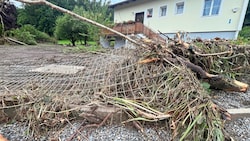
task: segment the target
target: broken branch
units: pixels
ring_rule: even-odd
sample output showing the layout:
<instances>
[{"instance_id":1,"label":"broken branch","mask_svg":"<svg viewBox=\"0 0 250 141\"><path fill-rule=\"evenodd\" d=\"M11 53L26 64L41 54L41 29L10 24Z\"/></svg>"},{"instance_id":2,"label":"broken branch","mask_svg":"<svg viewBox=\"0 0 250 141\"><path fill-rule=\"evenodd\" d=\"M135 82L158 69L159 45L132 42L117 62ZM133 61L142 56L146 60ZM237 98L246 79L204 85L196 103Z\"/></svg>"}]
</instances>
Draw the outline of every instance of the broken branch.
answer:
<instances>
[{"instance_id":1,"label":"broken branch","mask_svg":"<svg viewBox=\"0 0 250 141\"><path fill-rule=\"evenodd\" d=\"M227 54L232 54L232 51L226 51L217 53L205 54L200 53L194 50L192 46L189 44L181 40L180 34L178 33L176 33L176 35L178 39L178 40L177 44L181 44L182 46L188 50L190 50L192 53L197 55L200 56L204 57L209 56L213 56Z\"/></svg>"},{"instance_id":2,"label":"broken branch","mask_svg":"<svg viewBox=\"0 0 250 141\"><path fill-rule=\"evenodd\" d=\"M186 61L183 60L183 63L194 72L198 73L202 79L207 79L212 88L224 90L229 91L246 92L249 86L248 85L248 84L235 80L231 80L227 78L223 77L219 75L216 75L210 74L203 70L201 67L194 64L190 62Z\"/></svg>"}]
</instances>

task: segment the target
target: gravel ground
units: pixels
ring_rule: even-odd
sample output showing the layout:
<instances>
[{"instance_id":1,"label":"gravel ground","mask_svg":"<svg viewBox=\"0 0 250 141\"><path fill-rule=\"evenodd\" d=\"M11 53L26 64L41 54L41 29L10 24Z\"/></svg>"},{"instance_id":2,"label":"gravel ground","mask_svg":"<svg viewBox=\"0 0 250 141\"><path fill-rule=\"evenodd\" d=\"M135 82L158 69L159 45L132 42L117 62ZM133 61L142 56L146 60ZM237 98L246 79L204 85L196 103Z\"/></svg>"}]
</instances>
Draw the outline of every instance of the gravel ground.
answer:
<instances>
[{"instance_id":1,"label":"gravel ground","mask_svg":"<svg viewBox=\"0 0 250 141\"><path fill-rule=\"evenodd\" d=\"M212 92L213 100L216 104L227 109L242 108L250 108L250 92L249 89L247 93L230 92L218 91L214 91ZM246 83L250 84L250 81L246 82Z\"/></svg>"},{"instance_id":2,"label":"gravel ground","mask_svg":"<svg viewBox=\"0 0 250 141\"><path fill-rule=\"evenodd\" d=\"M212 92L213 100L216 104L227 109L247 108L250 108L250 91L249 89L246 93L230 92L218 91L214 91ZM226 131L237 141L250 141L250 117L241 117L243 118L235 119L237 120L227 122L225 126ZM240 81L246 82L244 83L250 84L250 79L248 78L248 79L242 80Z\"/></svg>"},{"instance_id":3,"label":"gravel ground","mask_svg":"<svg viewBox=\"0 0 250 141\"><path fill-rule=\"evenodd\" d=\"M103 126L99 128L88 128L83 130L75 136L76 137L71 140L74 141L129 141L170 141L171 134L170 131L152 128L145 128L143 133L129 126L115 125L110 125L108 126ZM65 141L69 140L74 133L78 130L81 125L80 121L75 123L66 125L61 131L53 132L48 132L46 136L41 137L37 138L31 137L28 136L28 128L25 124L21 123L4 124L0 125L0 134L4 135L9 141L49 141L47 140L54 141L58 140L61 141ZM250 118L242 118L231 122L226 123L225 127L228 133L237 141L250 141Z\"/></svg>"},{"instance_id":4,"label":"gravel ground","mask_svg":"<svg viewBox=\"0 0 250 141\"><path fill-rule=\"evenodd\" d=\"M238 119L232 122L227 123L225 126L226 129L229 134L237 141L250 141L250 118L242 118Z\"/></svg>"},{"instance_id":5,"label":"gravel ground","mask_svg":"<svg viewBox=\"0 0 250 141\"><path fill-rule=\"evenodd\" d=\"M155 141L170 141L170 132L163 130L152 128L145 128L143 133L129 126L115 125L109 126L103 126L99 128L87 128L83 130L75 136L76 137L71 140L74 141L80 141L78 140L85 141L148 141L146 140ZM9 141L34 141L32 140L41 141L56 140L65 141L70 139L73 134L77 132L82 123L78 122L74 122L76 123L66 125L61 131L53 132L48 132L47 135L39 138L30 137L27 135L28 131L28 127L24 124L22 123L4 124L0 125L0 134L1 134L6 137Z\"/></svg>"}]
</instances>

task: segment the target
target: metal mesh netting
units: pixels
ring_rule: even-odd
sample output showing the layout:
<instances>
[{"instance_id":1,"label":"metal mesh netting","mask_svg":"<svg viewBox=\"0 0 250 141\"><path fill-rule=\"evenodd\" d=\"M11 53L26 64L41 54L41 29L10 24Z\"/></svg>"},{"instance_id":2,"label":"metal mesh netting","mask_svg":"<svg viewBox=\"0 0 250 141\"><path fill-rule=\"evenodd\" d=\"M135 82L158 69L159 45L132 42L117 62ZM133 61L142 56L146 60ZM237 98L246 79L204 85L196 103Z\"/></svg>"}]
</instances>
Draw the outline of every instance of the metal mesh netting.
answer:
<instances>
[{"instance_id":1,"label":"metal mesh netting","mask_svg":"<svg viewBox=\"0 0 250 141\"><path fill-rule=\"evenodd\" d=\"M34 53L27 50L27 52L19 57L7 59L2 59L0 63L0 92L3 93L9 92L13 93L27 91L34 93L37 95L42 94L55 94L71 96L72 95L77 95L83 97L81 102L90 102L94 94L102 92L109 96L115 96L136 99L151 99L159 85L165 81L166 66L161 63L155 63L143 65L138 64L139 54L135 49L126 49L121 49L113 50L106 53L90 54L92 53L61 55L63 54L52 54L45 51L46 55L34 55L30 56L25 54Z\"/></svg>"},{"instance_id":2,"label":"metal mesh netting","mask_svg":"<svg viewBox=\"0 0 250 141\"><path fill-rule=\"evenodd\" d=\"M109 50L104 53L71 53L67 54L60 52L61 49L47 48L36 48L32 47L29 48L3 49L1 52L4 57L0 62L0 94L5 96L14 95L11 99L2 99L2 107L27 103L32 101L31 107L24 106L25 113L21 110L29 119L32 114L33 118L28 120L34 124L34 129L39 124L50 121L46 126L51 126L55 124L60 124L64 116L69 116L67 111L71 105L88 105L98 100L98 104L118 106L132 116L131 118L136 118L141 116L140 120L155 121L171 118L169 122L174 137L178 134L184 132L190 126L194 126L192 123L204 118L204 126L194 125L203 130L197 132L192 128L192 134L195 138L203 136L203 132L208 135L208 139L212 136L215 129L221 130L221 126L214 126L213 124L221 125L221 121L211 124L205 124L207 121L211 122L219 116L217 112L214 113L211 108L211 102L208 95L201 87L200 83L192 72L177 62L173 64L165 58L173 59L168 53L159 51L157 55L162 56L163 59L153 63L140 64L140 59L146 59L143 57L156 54L150 50L141 48L131 49L125 48ZM222 136L220 132L215 136ZM204 130L206 126L210 130Z\"/></svg>"},{"instance_id":3,"label":"metal mesh netting","mask_svg":"<svg viewBox=\"0 0 250 141\"><path fill-rule=\"evenodd\" d=\"M10 58L10 60L3 58L0 63L0 92L10 91L29 90L35 91L40 93L69 94L74 94L87 95L92 94L95 92L99 92L101 89L106 88L108 83L111 86L115 84L111 84L107 81L111 74L115 73L114 70L120 71L124 73L123 75L127 75L128 68L133 66L123 67L121 66L124 61L130 56L126 50L115 50L108 53L92 54L72 55L53 55L43 59L43 55L32 56L28 56L24 55L24 57L16 58ZM26 53L28 54L31 52L27 51ZM116 85L120 85L118 83Z\"/></svg>"},{"instance_id":4,"label":"metal mesh netting","mask_svg":"<svg viewBox=\"0 0 250 141\"><path fill-rule=\"evenodd\" d=\"M135 50L125 49L117 49L119 50L114 50L104 53L93 54L89 53L79 55L75 54L65 55L53 55L48 52L50 56L37 55L29 56L25 55L33 52L28 51L19 57L7 59L2 59L0 63L0 92L12 91L12 92L21 90L36 91L36 93L40 93L67 94L75 94L83 96L91 96L95 93L102 92L108 93L108 95L121 95L125 96L132 95L137 95L135 98L141 93L146 90L148 94L152 89L153 82L152 81L154 75L159 75L159 69L164 66L157 66L155 63L150 66L138 65L138 57L136 54Z\"/></svg>"}]
</instances>

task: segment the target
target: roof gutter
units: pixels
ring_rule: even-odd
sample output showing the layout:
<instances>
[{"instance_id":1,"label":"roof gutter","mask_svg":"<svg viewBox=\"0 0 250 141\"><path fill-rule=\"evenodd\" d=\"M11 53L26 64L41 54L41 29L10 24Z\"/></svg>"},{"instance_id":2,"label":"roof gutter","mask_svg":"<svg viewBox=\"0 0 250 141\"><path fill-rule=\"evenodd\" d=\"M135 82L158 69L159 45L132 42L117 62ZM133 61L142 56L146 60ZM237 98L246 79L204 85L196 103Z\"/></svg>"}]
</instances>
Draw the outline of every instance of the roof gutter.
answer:
<instances>
[{"instance_id":1,"label":"roof gutter","mask_svg":"<svg viewBox=\"0 0 250 141\"><path fill-rule=\"evenodd\" d=\"M131 2L137 1L135 0L126 0L121 2L120 2L109 5L110 8L114 8L120 5L127 4Z\"/></svg>"}]
</instances>

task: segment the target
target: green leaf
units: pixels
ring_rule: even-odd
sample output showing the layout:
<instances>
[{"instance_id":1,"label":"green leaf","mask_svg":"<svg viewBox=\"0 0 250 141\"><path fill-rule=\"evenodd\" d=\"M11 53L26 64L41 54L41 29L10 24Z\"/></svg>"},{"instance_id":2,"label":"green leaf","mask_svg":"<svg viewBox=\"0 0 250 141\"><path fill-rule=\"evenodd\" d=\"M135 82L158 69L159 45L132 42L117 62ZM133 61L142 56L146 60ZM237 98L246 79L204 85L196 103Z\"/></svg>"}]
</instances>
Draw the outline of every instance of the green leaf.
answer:
<instances>
[{"instance_id":1,"label":"green leaf","mask_svg":"<svg viewBox=\"0 0 250 141\"><path fill-rule=\"evenodd\" d=\"M201 84L202 86L205 90L209 90L211 85L210 84L206 82L202 82Z\"/></svg>"},{"instance_id":2,"label":"green leaf","mask_svg":"<svg viewBox=\"0 0 250 141\"><path fill-rule=\"evenodd\" d=\"M196 123L198 121L199 121L202 116L202 111L195 119L191 124L192 125L189 125L185 132L183 134L181 138L180 137L180 141L182 141L186 138L184 137L188 137L187 136L193 127Z\"/></svg>"}]
</instances>

